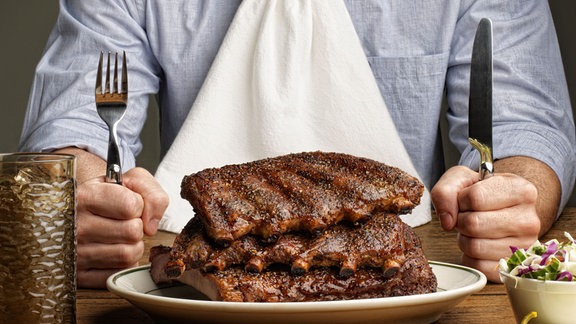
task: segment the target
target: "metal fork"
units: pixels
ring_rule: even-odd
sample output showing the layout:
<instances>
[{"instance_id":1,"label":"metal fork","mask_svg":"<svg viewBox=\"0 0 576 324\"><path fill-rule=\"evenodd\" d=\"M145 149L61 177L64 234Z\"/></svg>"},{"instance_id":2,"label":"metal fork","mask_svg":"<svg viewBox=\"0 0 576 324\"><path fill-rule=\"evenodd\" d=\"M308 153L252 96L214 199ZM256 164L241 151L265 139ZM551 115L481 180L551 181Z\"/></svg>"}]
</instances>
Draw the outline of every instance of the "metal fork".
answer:
<instances>
[{"instance_id":1,"label":"metal fork","mask_svg":"<svg viewBox=\"0 0 576 324\"><path fill-rule=\"evenodd\" d=\"M102 120L108 125L109 131L109 140L106 175L106 182L122 184L122 171L118 146L117 133L117 125L124 115L126 110L128 98L128 82L126 60L126 56L125 52L123 53L121 86L119 89L118 70L118 53L115 54L115 60L112 92L110 86L110 52L108 52L108 58L104 91L102 88L102 70L104 53L101 52L98 67L95 91L95 95L97 111Z\"/></svg>"}]
</instances>

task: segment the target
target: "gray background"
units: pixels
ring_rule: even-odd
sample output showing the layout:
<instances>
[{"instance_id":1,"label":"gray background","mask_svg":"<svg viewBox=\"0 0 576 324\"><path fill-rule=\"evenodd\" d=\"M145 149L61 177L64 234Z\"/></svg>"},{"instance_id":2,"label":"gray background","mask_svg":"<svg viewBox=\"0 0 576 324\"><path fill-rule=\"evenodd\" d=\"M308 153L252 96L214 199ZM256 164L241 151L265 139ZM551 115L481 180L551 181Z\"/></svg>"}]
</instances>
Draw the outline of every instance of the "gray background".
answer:
<instances>
[{"instance_id":1,"label":"gray background","mask_svg":"<svg viewBox=\"0 0 576 324\"><path fill-rule=\"evenodd\" d=\"M4 1L0 15L0 37L2 45L0 52L0 60L2 68L0 75L0 152L11 152L16 150L31 83L35 67L40 57L48 35L56 19L58 11L58 2L54 0L36 0L28 1ZM572 101L573 111L576 106L576 38L573 33L576 29L576 0L550 0L561 48ZM149 111L149 119L141 136L144 143L144 149L138 159L138 164L154 172L159 160L159 144L157 127L158 115L155 106L150 106ZM447 153L446 160L449 166L457 160L454 149L449 144L446 148ZM573 193L569 206L576 206L576 193Z\"/></svg>"}]
</instances>

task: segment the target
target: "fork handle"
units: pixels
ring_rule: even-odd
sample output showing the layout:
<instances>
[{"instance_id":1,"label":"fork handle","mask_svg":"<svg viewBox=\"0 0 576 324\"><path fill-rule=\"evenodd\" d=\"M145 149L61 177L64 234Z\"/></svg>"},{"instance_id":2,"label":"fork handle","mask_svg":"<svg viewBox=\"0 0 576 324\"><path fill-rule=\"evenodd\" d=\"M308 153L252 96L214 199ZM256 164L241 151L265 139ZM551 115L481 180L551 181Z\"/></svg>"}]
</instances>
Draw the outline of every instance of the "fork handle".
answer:
<instances>
[{"instance_id":1,"label":"fork handle","mask_svg":"<svg viewBox=\"0 0 576 324\"><path fill-rule=\"evenodd\" d=\"M122 184L122 170L120 160L119 150L118 148L115 127L109 127L110 129L108 151L107 163L106 176L106 182L120 184Z\"/></svg>"},{"instance_id":2,"label":"fork handle","mask_svg":"<svg viewBox=\"0 0 576 324\"><path fill-rule=\"evenodd\" d=\"M122 177L120 165L111 163L113 164L108 164L106 174L106 182L111 183L120 184L121 186L122 182Z\"/></svg>"}]
</instances>

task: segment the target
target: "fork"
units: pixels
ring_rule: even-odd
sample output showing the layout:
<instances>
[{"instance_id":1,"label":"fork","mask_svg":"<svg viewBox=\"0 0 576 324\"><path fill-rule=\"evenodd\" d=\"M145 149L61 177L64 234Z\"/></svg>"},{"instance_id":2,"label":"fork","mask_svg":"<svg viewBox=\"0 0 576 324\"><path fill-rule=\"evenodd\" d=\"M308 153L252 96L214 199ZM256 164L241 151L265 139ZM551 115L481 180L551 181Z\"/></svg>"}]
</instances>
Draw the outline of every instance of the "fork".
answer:
<instances>
[{"instance_id":1,"label":"fork","mask_svg":"<svg viewBox=\"0 0 576 324\"><path fill-rule=\"evenodd\" d=\"M96 82L95 93L96 105L98 114L107 125L109 129L109 139L106 174L106 181L113 183L122 184L122 171L118 146L117 131L117 125L124 115L126 110L128 98L128 84L126 60L126 56L125 52L123 53L121 86L119 89L118 70L118 53L115 54L115 60L112 92L110 86L110 52L108 52L108 58L104 91L102 88L102 69L104 52L101 52L98 67Z\"/></svg>"}]
</instances>

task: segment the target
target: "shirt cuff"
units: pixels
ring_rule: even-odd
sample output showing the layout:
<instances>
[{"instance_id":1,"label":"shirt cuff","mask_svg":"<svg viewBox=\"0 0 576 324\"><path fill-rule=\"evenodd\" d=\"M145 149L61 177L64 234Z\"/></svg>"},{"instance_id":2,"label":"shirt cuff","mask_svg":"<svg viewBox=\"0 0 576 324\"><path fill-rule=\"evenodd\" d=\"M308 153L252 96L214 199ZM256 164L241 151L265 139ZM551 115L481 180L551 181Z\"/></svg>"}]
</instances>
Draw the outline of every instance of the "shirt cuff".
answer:
<instances>
[{"instance_id":1,"label":"shirt cuff","mask_svg":"<svg viewBox=\"0 0 576 324\"><path fill-rule=\"evenodd\" d=\"M531 125L524 127L517 127L495 131L493 136L494 140L494 150L493 154L495 159L501 159L514 156L524 156L536 159L548 165L556 174L561 184L562 192L561 200L558 212L559 215L569 199L574 185L574 180L576 173L576 154L574 146L569 141L564 134L549 128L541 127L537 125ZM479 153L469 144L462 154L459 164L467 166L475 170L479 168Z\"/></svg>"}]
</instances>

